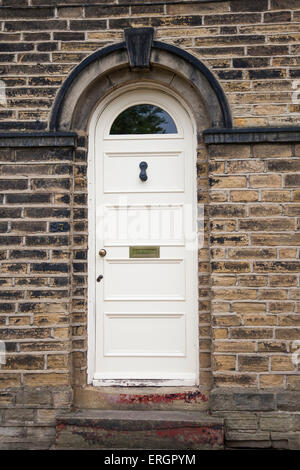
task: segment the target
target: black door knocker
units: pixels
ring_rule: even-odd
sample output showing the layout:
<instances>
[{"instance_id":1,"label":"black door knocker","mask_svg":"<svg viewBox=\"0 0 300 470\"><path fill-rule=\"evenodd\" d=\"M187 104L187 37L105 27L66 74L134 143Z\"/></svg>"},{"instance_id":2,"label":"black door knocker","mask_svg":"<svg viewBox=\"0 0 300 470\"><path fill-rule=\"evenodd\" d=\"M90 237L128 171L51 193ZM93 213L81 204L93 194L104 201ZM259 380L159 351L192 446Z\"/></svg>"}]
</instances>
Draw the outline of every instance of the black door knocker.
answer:
<instances>
[{"instance_id":1,"label":"black door knocker","mask_svg":"<svg viewBox=\"0 0 300 470\"><path fill-rule=\"evenodd\" d=\"M139 167L141 170L140 174L139 175L139 179L140 177L141 181L145 182L148 178L146 171L147 167L148 169L148 164L146 162L142 161L139 165Z\"/></svg>"}]
</instances>

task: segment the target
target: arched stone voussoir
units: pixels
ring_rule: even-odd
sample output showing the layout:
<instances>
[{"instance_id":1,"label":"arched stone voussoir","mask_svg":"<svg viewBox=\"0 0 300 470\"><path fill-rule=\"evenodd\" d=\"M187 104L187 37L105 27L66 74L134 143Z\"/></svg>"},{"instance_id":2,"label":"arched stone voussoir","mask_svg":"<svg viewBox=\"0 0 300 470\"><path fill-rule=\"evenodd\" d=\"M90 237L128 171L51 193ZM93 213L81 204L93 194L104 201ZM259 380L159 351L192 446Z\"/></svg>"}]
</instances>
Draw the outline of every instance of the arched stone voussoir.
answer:
<instances>
[{"instance_id":1,"label":"arched stone voussoir","mask_svg":"<svg viewBox=\"0 0 300 470\"><path fill-rule=\"evenodd\" d=\"M57 97L51 114L50 129L57 131L87 131L89 119L100 100L116 88L133 83L144 82L160 84L172 89L182 96L193 111L198 128L212 127L231 128L232 124L229 107L225 96L219 84L208 68L192 55L174 46L154 41L151 53L151 69L147 71L132 71L129 66L128 56L125 43L121 43L109 46L94 53L77 66L66 80Z\"/></svg>"}]
</instances>

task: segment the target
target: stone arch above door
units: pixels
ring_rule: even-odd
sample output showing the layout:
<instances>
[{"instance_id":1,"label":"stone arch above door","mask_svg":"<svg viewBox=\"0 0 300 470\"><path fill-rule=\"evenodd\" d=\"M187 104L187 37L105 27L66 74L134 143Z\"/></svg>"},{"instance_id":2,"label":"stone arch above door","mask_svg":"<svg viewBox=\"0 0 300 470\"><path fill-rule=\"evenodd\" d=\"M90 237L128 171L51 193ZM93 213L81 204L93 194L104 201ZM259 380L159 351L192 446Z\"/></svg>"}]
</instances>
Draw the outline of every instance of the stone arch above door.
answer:
<instances>
[{"instance_id":1,"label":"stone arch above door","mask_svg":"<svg viewBox=\"0 0 300 470\"><path fill-rule=\"evenodd\" d=\"M150 58L150 69L138 71L132 70L129 63L129 58L125 42L112 45L95 52L75 68L63 85L56 99L51 115L49 127L54 131L87 131L90 117L98 103L101 99L115 89L131 83L145 81L163 85L174 91L183 98L192 109L197 125L198 130L208 128L231 128L232 124L229 106L222 89L214 76L204 64L193 56L180 48L157 41L153 41Z\"/></svg>"}]
</instances>

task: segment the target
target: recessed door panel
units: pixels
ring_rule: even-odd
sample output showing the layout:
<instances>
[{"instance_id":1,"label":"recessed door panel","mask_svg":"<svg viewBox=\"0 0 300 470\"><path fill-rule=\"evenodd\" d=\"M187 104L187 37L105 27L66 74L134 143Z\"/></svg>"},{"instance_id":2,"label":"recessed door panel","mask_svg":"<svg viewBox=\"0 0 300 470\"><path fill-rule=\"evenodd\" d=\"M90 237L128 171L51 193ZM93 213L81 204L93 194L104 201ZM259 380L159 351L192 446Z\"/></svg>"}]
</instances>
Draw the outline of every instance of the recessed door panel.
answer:
<instances>
[{"instance_id":1,"label":"recessed door panel","mask_svg":"<svg viewBox=\"0 0 300 470\"><path fill-rule=\"evenodd\" d=\"M184 245L185 241L184 224L184 208L182 204L156 204L151 204L108 206L103 206L103 228L102 226L104 244L118 246L123 245L127 246L144 244L149 245Z\"/></svg>"},{"instance_id":2,"label":"recessed door panel","mask_svg":"<svg viewBox=\"0 0 300 470\"><path fill-rule=\"evenodd\" d=\"M160 357L172 357L185 356L185 313L150 312L136 313L118 312L116 313L105 313L104 332L104 356L135 357L147 356Z\"/></svg>"},{"instance_id":3,"label":"recessed door panel","mask_svg":"<svg viewBox=\"0 0 300 470\"><path fill-rule=\"evenodd\" d=\"M157 301L158 300L185 300L185 281L184 260L180 259L110 259L105 262L104 269L104 273L105 279L110 279L110 282L104 283L104 301L117 300L121 301L132 300Z\"/></svg>"},{"instance_id":4,"label":"recessed door panel","mask_svg":"<svg viewBox=\"0 0 300 470\"><path fill-rule=\"evenodd\" d=\"M104 179L104 193L121 193L140 192L144 193L153 192L184 192L184 161L183 152L175 152L146 153L148 152L134 153L105 153L104 158L104 169L103 173ZM139 164L145 160L147 164L147 181L142 181L139 176L141 172Z\"/></svg>"}]
</instances>

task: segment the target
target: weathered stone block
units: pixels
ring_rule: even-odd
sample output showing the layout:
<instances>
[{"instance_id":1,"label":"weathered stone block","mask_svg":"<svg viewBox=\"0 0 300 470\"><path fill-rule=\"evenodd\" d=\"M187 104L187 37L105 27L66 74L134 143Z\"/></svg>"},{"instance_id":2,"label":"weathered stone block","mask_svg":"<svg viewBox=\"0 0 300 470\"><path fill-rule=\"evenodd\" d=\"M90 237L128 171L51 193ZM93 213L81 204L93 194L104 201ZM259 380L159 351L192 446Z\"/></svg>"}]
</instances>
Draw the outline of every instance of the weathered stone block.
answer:
<instances>
[{"instance_id":1,"label":"weathered stone block","mask_svg":"<svg viewBox=\"0 0 300 470\"><path fill-rule=\"evenodd\" d=\"M57 435L56 448L73 448L90 449L113 448L126 449L130 448L139 449L149 448L170 449L221 449L223 445L223 431L222 420L205 416L198 412L194 412L134 411L119 411L113 410L107 411L83 410L76 413L62 416L57 419L56 430Z\"/></svg>"},{"instance_id":2,"label":"weathered stone block","mask_svg":"<svg viewBox=\"0 0 300 470\"><path fill-rule=\"evenodd\" d=\"M225 392L214 389L211 393L211 407L213 411L230 411L234 410L247 411L245 410L254 411L268 411L275 410L275 397L273 393L255 392Z\"/></svg>"},{"instance_id":3,"label":"weathered stone block","mask_svg":"<svg viewBox=\"0 0 300 470\"><path fill-rule=\"evenodd\" d=\"M39 407L40 406L51 406L51 393L45 389L33 388L31 389L23 389L18 391L16 395L16 403L19 405Z\"/></svg>"},{"instance_id":4,"label":"weathered stone block","mask_svg":"<svg viewBox=\"0 0 300 470\"><path fill-rule=\"evenodd\" d=\"M277 394L277 404L278 410L283 411L300 411L300 393L298 392L282 392Z\"/></svg>"}]
</instances>

